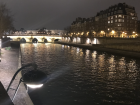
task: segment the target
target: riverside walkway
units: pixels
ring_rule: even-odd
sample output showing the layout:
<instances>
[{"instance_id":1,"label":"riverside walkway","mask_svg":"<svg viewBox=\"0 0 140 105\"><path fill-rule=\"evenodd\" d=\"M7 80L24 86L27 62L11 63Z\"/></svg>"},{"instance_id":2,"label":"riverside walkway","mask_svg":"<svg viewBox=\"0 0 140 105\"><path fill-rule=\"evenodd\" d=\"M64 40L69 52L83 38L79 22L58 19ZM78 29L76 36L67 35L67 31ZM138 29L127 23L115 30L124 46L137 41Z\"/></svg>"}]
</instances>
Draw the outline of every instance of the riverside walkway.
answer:
<instances>
[{"instance_id":1,"label":"riverside walkway","mask_svg":"<svg viewBox=\"0 0 140 105\"><path fill-rule=\"evenodd\" d=\"M6 90L14 74L17 70L17 69L21 67L21 62L19 54L19 48L13 47L11 49L7 49L7 50L4 48L1 49L2 55L1 54L0 70L0 80L3 85L5 89ZM13 102L14 104L15 105L33 105L33 104L28 95L26 92L26 90L23 83L21 83L21 84L18 91L16 96ZM18 74L11 87L11 88L8 93L10 97L11 98L12 98L14 94L14 90L12 89L15 89L17 87L19 80L19 79L21 76L22 75Z\"/></svg>"}]
</instances>

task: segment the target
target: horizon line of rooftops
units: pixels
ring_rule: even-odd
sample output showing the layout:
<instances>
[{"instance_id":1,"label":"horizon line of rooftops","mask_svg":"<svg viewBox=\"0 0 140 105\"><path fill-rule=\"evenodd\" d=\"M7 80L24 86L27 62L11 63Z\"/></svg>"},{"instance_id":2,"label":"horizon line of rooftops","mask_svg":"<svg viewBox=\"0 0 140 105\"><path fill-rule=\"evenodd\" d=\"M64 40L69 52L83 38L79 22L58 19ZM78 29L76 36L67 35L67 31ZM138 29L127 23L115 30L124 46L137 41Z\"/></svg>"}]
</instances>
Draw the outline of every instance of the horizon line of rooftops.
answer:
<instances>
[{"instance_id":1,"label":"horizon line of rooftops","mask_svg":"<svg viewBox=\"0 0 140 105\"><path fill-rule=\"evenodd\" d=\"M111 6L108 8L104 10L102 10L99 12L97 12L96 16L88 18L82 18L80 17L76 18L76 20L72 22L72 24L71 25L76 23L77 22L85 23L83 22L88 21L93 21L96 17L101 16L105 17L112 16L116 14L122 14L127 15L125 8L128 8L134 11L135 11L135 7L127 5L126 3L120 3L116 4L112 6ZM114 14L110 13L117 10L123 10L123 12L121 13L117 13Z\"/></svg>"},{"instance_id":2,"label":"horizon line of rooftops","mask_svg":"<svg viewBox=\"0 0 140 105\"><path fill-rule=\"evenodd\" d=\"M17 32L21 31L25 32L26 31L53 31L51 30L58 31L64 31L61 29L25 29L27 30L23 29L25 30L18 29L20 30L15 30L12 32Z\"/></svg>"}]
</instances>

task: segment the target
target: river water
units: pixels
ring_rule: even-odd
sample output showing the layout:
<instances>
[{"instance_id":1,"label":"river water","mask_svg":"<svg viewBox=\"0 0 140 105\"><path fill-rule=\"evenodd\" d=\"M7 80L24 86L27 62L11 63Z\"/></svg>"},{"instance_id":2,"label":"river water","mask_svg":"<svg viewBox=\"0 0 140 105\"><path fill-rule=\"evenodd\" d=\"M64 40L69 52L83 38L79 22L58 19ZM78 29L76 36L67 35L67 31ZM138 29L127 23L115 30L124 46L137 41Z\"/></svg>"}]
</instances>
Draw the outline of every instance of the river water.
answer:
<instances>
[{"instance_id":1,"label":"river water","mask_svg":"<svg viewBox=\"0 0 140 105\"><path fill-rule=\"evenodd\" d=\"M44 72L48 75L48 80L42 88L36 89L29 89L29 94L34 104L35 105L140 105L140 73L139 64L140 64L139 60L134 59L102 52L74 47L65 45L55 44L42 44L40 43L36 44L32 44L26 43L28 44L21 44L22 62L22 66L29 63L34 62L38 65L38 69ZM24 70L27 71L27 68Z\"/></svg>"}]
</instances>

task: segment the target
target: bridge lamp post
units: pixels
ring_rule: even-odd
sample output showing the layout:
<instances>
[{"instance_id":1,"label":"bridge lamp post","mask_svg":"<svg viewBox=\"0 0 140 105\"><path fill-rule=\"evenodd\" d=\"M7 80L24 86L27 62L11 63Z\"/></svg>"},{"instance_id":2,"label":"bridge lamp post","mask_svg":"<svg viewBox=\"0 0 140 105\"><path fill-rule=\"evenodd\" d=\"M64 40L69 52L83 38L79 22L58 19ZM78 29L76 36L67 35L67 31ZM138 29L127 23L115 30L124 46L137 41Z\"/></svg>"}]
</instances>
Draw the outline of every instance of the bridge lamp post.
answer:
<instances>
[{"instance_id":1,"label":"bridge lamp post","mask_svg":"<svg viewBox=\"0 0 140 105\"><path fill-rule=\"evenodd\" d=\"M33 88L38 88L42 87L45 82L46 82L47 78L46 74L44 72L37 70L37 65L33 63L29 63L31 64L28 64L24 66L17 70L17 71L14 75L11 81L10 82L10 83L7 89L7 93L9 91L10 87L14 80L17 74L25 68L31 66L33 66L34 69L27 72L23 75L22 76L20 79L19 83L16 89L15 90L14 97L13 95L12 101L13 101L16 95L19 88L21 82L25 83L27 86L27 90L28 92L28 87Z\"/></svg>"}]
</instances>

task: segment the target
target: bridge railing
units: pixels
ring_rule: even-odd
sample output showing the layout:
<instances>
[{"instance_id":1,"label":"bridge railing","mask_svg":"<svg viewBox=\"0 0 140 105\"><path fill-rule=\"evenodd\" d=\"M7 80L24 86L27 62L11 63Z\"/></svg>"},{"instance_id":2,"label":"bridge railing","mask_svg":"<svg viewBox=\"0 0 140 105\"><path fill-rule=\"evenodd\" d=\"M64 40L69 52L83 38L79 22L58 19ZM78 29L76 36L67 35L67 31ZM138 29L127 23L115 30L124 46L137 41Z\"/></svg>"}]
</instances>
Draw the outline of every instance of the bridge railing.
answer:
<instances>
[{"instance_id":1,"label":"bridge railing","mask_svg":"<svg viewBox=\"0 0 140 105\"><path fill-rule=\"evenodd\" d=\"M9 35L6 36L45 36L58 37L62 37L64 35L53 35L41 34L22 34L18 35L16 34L13 34Z\"/></svg>"}]
</instances>

